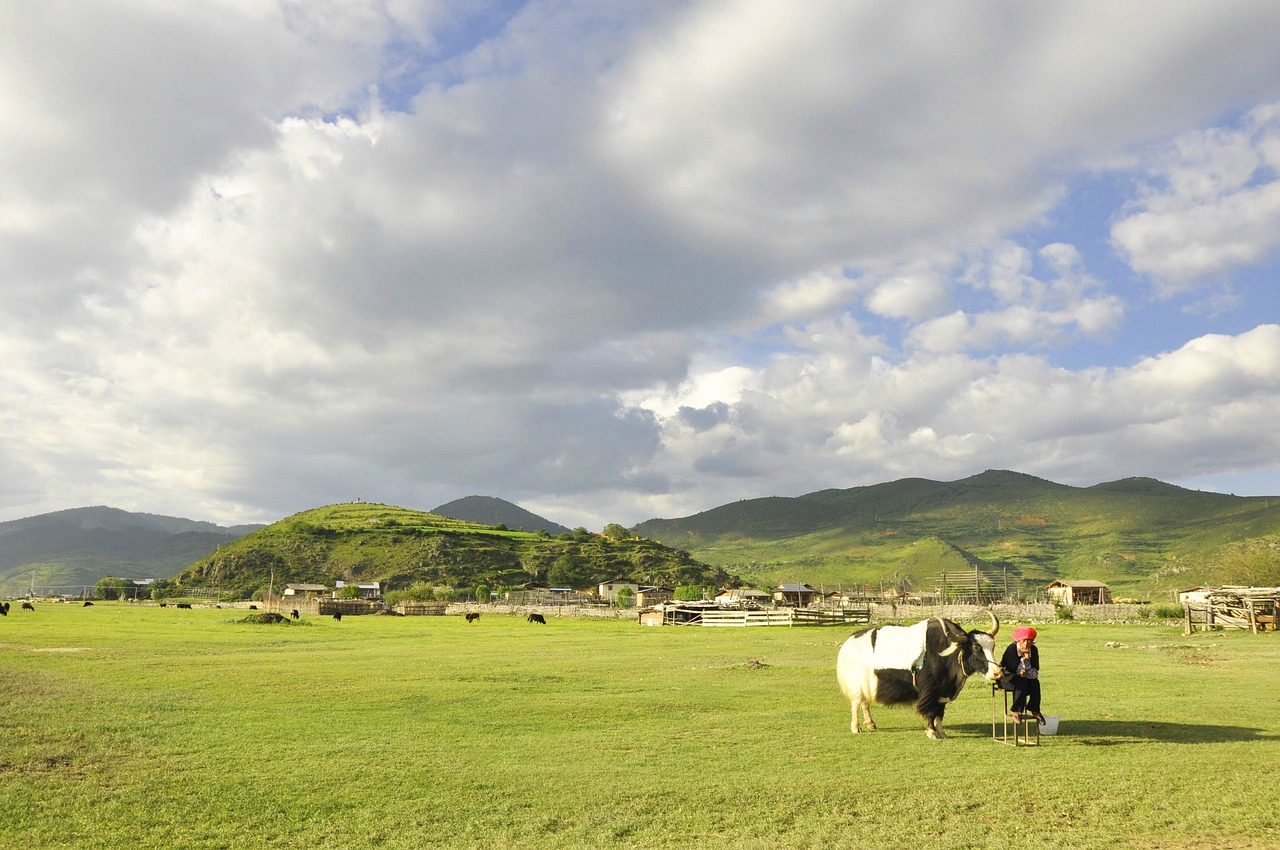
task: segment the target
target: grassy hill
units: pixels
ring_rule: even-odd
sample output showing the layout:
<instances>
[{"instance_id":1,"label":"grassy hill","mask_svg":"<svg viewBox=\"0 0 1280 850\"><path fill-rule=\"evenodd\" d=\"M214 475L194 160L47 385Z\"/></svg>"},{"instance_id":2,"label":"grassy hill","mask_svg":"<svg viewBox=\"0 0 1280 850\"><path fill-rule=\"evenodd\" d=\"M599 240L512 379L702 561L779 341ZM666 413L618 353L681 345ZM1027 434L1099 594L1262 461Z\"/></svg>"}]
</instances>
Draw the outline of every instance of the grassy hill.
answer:
<instances>
[{"instance_id":1,"label":"grassy hill","mask_svg":"<svg viewBox=\"0 0 1280 850\"><path fill-rule=\"evenodd\" d=\"M403 589L418 583L459 588L520 584L529 581L580 588L617 577L666 586L722 584L730 579L728 571L696 561L687 553L648 539L614 539L583 531L557 536L470 523L437 514L384 505L357 503L324 507L298 513L230 543L189 566L176 579L181 585L216 586L227 592L246 594L292 582L381 581L385 589Z\"/></svg>"},{"instance_id":2,"label":"grassy hill","mask_svg":"<svg viewBox=\"0 0 1280 850\"><path fill-rule=\"evenodd\" d=\"M485 525L503 525L512 529L531 531L545 531L551 534L570 533L570 529L531 512L503 499L492 497L472 495L446 503L433 509L432 513Z\"/></svg>"},{"instance_id":3,"label":"grassy hill","mask_svg":"<svg viewBox=\"0 0 1280 850\"><path fill-rule=\"evenodd\" d=\"M172 576L186 565L260 526L221 527L210 523L158 515L130 512L108 507L98 506L66 510L0 523L0 593L11 595L24 592L31 588L67 590L93 584L106 575L129 578L159 578Z\"/></svg>"},{"instance_id":4,"label":"grassy hill","mask_svg":"<svg viewBox=\"0 0 1280 850\"><path fill-rule=\"evenodd\" d=\"M772 497L729 504L681 520L654 519L636 526L635 532L690 551L706 562L721 566L761 585L793 580L835 586L894 584L928 590L940 573L977 569L993 583L1008 581L1013 588L1038 588L1055 579L1094 579L1108 582L1119 595L1151 596L1181 585L1205 580L1220 571L1224 547L1246 540L1280 536L1280 498L1234 496L1188 490L1146 478L1133 478L1080 489L1009 471L991 471L955 482L912 479L842 490L825 490L793 498Z\"/></svg>"}]
</instances>

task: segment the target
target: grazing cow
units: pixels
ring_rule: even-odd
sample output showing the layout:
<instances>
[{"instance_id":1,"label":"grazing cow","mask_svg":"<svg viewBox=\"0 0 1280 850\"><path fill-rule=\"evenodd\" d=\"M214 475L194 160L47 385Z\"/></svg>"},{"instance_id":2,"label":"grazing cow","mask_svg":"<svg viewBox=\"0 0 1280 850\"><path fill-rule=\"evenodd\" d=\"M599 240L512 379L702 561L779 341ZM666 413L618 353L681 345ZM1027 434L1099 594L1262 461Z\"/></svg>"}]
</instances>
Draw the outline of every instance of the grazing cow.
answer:
<instances>
[{"instance_id":1,"label":"grazing cow","mask_svg":"<svg viewBox=\"0 0 1280 850\"><path fill-rule=\"evenodd\" d=\"M546 624L546 621L543 615L538 613L532 613L527 616L527 622L531 623Z\"/></svg>"},{"instance_id":2,"label":"grazing cow","mask_svg":"<svg viewBox=\"0 0 1280 850\"><path fill-rule=\"evenodd\" d=\"M192 609L191 603L180 602L175 605L179 609Z\"/></svg>"},{"instance_id":3,"label":"grazing cow","mask_svg":"<svg viewBox=\"0 0 1280 850\"><path fill-rule=\"evenodd\" d=\"M248 607L249 610L257 610L258 606L254 604L250 604Z\"/></svg>"},{"instance_id":4,"label":"grazing cow","mask_svg":"<svg viewBox=\"0 0 1280 850\"><path fill-rule=\"evenodd\" d=\"M11 605L7 602L0 602L0 616L7 616Z\"/></svg>"},{"instance_id":5,"label":"grazing cow","mask_svg":"<svg viewBox=\"0 0 1280 850\"><path fill-rule=\"evenodd\" d=\"M293 609L291 612L292 619L296 620L300 619L300 614L297 609Z\"/></svg>"},{"instance_id":6,"label":"grazing cow","mask_svg":"<svg viewBox=\"0 0 1280 850\"><path fill-rule=\"evenodd\" d=\"M837 662L837 679L842 692L851 701L851 732L860 732L860 713L867 731L876 729L870 710L871 701L884 705L915 704L917 712L926 719L926 736L932 739L946 738L942 725L946 704L956 698L971 675L980 674L990 682L999 681L1000 670L994 655L995 637L999 629L999 620L991 613L991 631L966 631L954 622L938 617L907 626L886 626L863 630L848 638L839 651Z\"/></svg>"},{"instance_id":7,"label":"grazing cow","mask_svg":"<svg viewBox=\"0 0 1280 850\"><path fill-rule=\"evenodd\" d=\"M480 613L476 612L470 612L465 614L465 618L467 623L472 623L480 618Z\"/></svg>"},{"instance_id":8,"label":"grazing cow","mask_svg":"<svg viewBox=\"0 0 1280 850\"><path fill-rule=\"evenodd\" d=\"M85 600L82 607L90 607L94 605L95 604L91 601Z\"/></svg>"},{"instance_id":9,"label":"grazing cow","mask_svg":"<svg viewBox=\"0 0 1280 850\"><path fill-rule=\"evenodd\" d=\"M167 608L168 607L168 603L164 601L162 601L159 607L163 608Z\"/></svg>"},{"instance_id":10,"label":"grazing cow","mask_svg":"<svg viewBox=\"0 0 1280 850\"><path fill-rule=\"evenodd\" d=\"M342 613L340 611L335 611L332 618L338 621L341 621L342 617Z\"/></svg>"},{"instance_id":11,"label":"grazing cow","mask_svg":"<svg viewBox=\"0 0 1280 850\"><path fill-rule=\"evenodd\" d=\"M34 605L30 602L24 601L21 606L22 610L29 610L33 612L35 611Z\"/></svg>"}]
</instances>

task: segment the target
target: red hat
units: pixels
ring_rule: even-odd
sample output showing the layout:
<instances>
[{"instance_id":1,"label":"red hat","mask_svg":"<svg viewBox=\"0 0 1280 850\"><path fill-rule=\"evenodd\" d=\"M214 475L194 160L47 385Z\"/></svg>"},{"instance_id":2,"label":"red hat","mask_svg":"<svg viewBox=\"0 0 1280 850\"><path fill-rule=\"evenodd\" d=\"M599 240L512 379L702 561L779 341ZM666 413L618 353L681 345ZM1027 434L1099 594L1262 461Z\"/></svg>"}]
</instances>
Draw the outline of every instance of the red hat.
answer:
<instances>
[{"instance_id":1,"label":"red hat","mask_svg":"<svg viewBox=\"0 0 1280 850\"><path fill-rule=\"evenodd\" d=\"M1037 636L1037 631L1033 628L1024 626L1016 629L1012 632L1012 638L1015 642L1023 640L1034 640Z\"/></svg>"}]
</instances>

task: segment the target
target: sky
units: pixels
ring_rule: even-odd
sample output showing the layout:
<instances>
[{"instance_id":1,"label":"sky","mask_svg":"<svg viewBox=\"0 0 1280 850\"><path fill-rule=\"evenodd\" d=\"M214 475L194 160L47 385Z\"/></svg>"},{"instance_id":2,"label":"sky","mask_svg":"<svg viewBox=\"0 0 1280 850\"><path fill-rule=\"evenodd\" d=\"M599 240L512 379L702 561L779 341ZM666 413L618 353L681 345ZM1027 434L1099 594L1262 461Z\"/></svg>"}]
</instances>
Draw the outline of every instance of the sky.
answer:
<instances>
[{"instance_id":1,"label":"sky","mask_svg":"<svg viewBox=\"0 0 1280 850\"><path fill-rule=\"evenodd\" d=\"M469 494L501 497L571 528L681 517L731 502L919 477L947 481L1004 468L1079 487L1135 476L1237 495L1280 495L1280 7L1274 0L1067 0L1061 3L702 0L499 2L495 0L45 0L0 2L0 521L93 504L229 524L274 521L299 511L358 499L426 510Z\"/></svg>"}]
</instances>

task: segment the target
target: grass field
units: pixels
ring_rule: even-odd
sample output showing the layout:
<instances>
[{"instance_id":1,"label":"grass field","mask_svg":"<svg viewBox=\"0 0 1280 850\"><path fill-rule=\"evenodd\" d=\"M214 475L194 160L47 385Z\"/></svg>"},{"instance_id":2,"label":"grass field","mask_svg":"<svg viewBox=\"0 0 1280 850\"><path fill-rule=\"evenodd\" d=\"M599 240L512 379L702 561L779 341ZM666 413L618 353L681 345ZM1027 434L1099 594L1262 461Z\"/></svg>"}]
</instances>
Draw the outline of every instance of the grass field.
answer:
<instances>
[{"instance_id":1,"label":"grass field","mask_svg":"<svg viewBox=\"0 0 1280 850\"><path fill-rule=\"evenodd\" d=\"M878 732L854 736L834 679L834 657L846 631L832 628L642 628L629 621L550 620L545 627L490 613L469 626L459 617L350 617L271 626L239 624L246 611L164 609L100 603L92 608L47 604L0 620L0 846L18 848L281 848L566 847L1124 848L1273 847L1280 838L1276 772L1280 759L1280 636L1217 632L1190 636L1162 626L1045 625L1040 627L1046 713L1061 715L1061 733L1038 748L1013 749L990 741L990 692L976 679L948 712L948 741L930 741L910 709L877 709Z\"/></svg>"}]
</instances>

